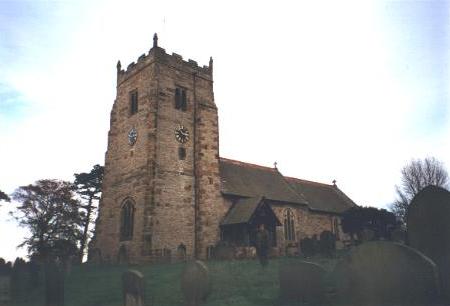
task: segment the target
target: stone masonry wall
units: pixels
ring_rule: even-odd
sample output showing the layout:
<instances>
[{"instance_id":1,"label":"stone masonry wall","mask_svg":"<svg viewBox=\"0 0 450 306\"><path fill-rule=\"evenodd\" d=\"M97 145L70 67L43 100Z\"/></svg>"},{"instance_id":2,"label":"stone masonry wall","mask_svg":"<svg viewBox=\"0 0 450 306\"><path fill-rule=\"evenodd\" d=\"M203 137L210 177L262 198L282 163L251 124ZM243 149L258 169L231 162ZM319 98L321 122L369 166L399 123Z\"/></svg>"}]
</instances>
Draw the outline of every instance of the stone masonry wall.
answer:
<instances>
[{"instance_id":1,"label":"stone masonry wall","mask_svg":"<svg viewBox=\"0 0 450 306\"><path fill-rule=\"evenodd\" d=\"M118 63L117 96L111 114L111 124L108 136L108 148L105 158L105 174L102 198L97 222L95 248L99 248L104 258L116 261L120 247L124 245L127 250L129 260L133 262L148 261L153 250L168 249L173 255L180 245L185 245L188 257L194 256L194 248L198 247L200 257L205 255L207 245L215 244L219 238L219 222L226 210L220 193L217 110L213 99L212 64L200 68L194 60L185 61L177 54L168 55L163 48L155 47L150 50L149 54L140 56L137 63L131 63L124 71ZM135 202L134 230L132 239L128 241L120 241L120 228L121 208L125 199L131 199ZM186 89L188 110L184 111L175 109L175 91L177 87ZM183 144L175 140L175 129L181 124L190 131L190 140ZM138 91L138 113L130 116L130 91ZM137 142L131 147L128 143L128 133L133 126L138 133ZM181 161L179 157L179 148L186 149L186 158Z\"/></svg>"},{"instance_id":2,"label":"stone masonry wall","mask_svg":"<svg viewBox=\"0 0 450 306\"><path fill-rule=\"evenodd\" d=\"M111 113L110 128L108 135L108 148L105 158L105 172L102 197L96 231L96 240L95 247L100 249L104 258L116 261L119 249L122 244L126 246L130 260L134 261L139 258L143 247L142 235L145 225L146 205L148 201L148 192L151 180L152 166L149 160L153 154L152 150L154 146L151 134L155 130L154 109L156 86L153 65L148 65L142 73L132 75L126 80L122 80L117 86L117 96ZM120 214L123 203L126 198L132 199L135 204L133 238L129 241L120 242ZM133 89L138 91L138 110L136 114L130 115L130 93ZM138 136L135 144L131 146L128 142L128 133L133 127L137 130Z\"/></svg>"},{"instance_id":3,"label":"stone masonry wall","mask_svg":"<svg viewBox=\"0 0 450 306\"><path fill-rule=\"evenodd\" d=\"M272 204L272 208L282 225L277 232L277 240L278 246L283 250L287 243L284 238L284 226L283 226L286 209L291 209L294 214L295 240L294 242L299 242L301 239L315 235L319 238L320 237L320 233L326 230L334 232L332 220L340 217L329 214L319 213L311 211L305 206L297 205L276 204ZM342 229L339 222L340 237L343 237Z\"/></svg>"},{"instance_id":4,"label":"stone masonry wall","mask_svg":"<svg viewBox=\"0 0 450 306\"><path fill-rule=\"evenodd\" d=\"M206 258L207 248L216 244L220 239L220 229L219 225L228 208L220 192L221 185L219 170L219 138L217 109L213 99L212 82L198 77L196 81L198 108L197 107L196 152L196 165L198 200L198 215L196 227L197 235L197 256L200 258Z\"/></svg>"}]
</instances>

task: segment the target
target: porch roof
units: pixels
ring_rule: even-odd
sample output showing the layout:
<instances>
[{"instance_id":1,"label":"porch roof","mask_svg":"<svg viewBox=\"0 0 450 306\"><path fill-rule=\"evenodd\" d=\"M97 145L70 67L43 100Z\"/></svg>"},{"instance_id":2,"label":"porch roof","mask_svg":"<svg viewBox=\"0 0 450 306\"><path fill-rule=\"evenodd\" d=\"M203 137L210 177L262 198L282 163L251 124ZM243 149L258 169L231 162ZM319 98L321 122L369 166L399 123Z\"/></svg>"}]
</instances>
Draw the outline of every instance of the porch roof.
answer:
<instances>
[{"instance_id":1,"label":"porch roof","mask_svg":"<svg viewBox=\"0 0 450 306\"><path fill-rule=\"evenodd\" d=\"M249 221L262 199L261 197L252 197L240 199L236 202L228 212L222 221L220 225L227 225L245 223Z\"/></svg>"},{"instance_id":2,"label":"porch roof","mask_svg":"<svg viewBox=\"0 0 450 306\"><path fill-rule=\"evenodd\" d=\"M251 197L249 198L243 198L238 200L231 208L225 216L220 225L227 225L248 223L260 205L263 205L265 198L263 197ZM279 221L269 205L267 205L267 209L271 211L271 213L275 219L276 225L282 225Z\"/></svg>"}]
</instances>

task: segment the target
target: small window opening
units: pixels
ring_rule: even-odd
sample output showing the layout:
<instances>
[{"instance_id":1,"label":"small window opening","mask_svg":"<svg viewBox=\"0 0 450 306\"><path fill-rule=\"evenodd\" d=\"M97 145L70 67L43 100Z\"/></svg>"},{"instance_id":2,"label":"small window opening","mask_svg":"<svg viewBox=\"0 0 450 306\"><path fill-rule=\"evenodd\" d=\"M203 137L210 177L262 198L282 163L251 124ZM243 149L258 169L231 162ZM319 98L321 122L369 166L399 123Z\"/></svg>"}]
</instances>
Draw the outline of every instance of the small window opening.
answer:
<instances>
[{"instance_id":1,"label":"small window opening","mask_svg":"<svg viewBox=\"0 0 450 306\"><path fill-rule=\"evenodd\" d=\"M182 147L180 147L178 151L179 159L181 160L185 160L186 156L186 149Z\"/></svg>"},{"instance_id":2,"label":"small window opening","mask_svg":"<svg viewBox=\"0 0 450 306\"><path fill-rule=\"evenodd\" d=\"M130 93L130 115L132 115L138 112L138 94L137 90L135 90Z\"/></svg>"}]
</instances>

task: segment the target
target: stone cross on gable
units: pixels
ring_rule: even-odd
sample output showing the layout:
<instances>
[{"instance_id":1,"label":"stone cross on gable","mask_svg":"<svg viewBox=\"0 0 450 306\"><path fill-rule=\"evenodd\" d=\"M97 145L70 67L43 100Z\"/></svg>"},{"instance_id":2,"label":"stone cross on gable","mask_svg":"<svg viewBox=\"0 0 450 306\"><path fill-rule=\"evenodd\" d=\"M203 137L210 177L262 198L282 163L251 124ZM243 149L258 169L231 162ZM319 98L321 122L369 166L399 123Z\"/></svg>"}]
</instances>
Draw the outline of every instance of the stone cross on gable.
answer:
<instances>
[{"instance_id":1,"label":"stone cross on gable","mask_svg":"<svg viewBox=\"0 0 450 306\"><path fill-rule=\"evenodd\" d=\"M277 164L278 164L275 160L274 164L274 168L277 169Z\"/></svg>"}]
</instances>

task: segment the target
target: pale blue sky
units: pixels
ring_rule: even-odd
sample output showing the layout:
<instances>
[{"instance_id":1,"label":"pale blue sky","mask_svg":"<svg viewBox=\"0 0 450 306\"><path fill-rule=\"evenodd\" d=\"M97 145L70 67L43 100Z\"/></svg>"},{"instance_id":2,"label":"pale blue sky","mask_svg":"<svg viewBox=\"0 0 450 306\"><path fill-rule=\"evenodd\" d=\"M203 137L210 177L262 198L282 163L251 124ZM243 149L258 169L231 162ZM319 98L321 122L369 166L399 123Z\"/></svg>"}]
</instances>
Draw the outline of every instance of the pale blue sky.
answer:
<instances>
[{"instance_id":1,"label":"pale blue sky","mask_svg":"<svg viewBox=\"0 0 450 306\"><path fill-rule=\"evenodd\" d=\"M450 12L449 1L412 1L410 2L394 2L385 4L384 11L385 30L387 42L392 58L391 64L398 76L411 90L415 95L417 110L412 122L415 127L415 132L419 134L428 133L440 133L448 127L449 85L449 54L450 50L449 37L449 16Z\"/></svg>"},{"instance_id":2,"label":"pale blue sky","mask_svg":"<svg viewBox=\"0 0 450 306\"><path fill-rule=\"evenodd\" d=\"M394 199L394 185L399 182L401 168L409 159L436 156L450 167L449 85L449 1L439 1L170 1L0 1L0 170L0 189L10 193L17 187L44 178L73 179L73 172L88 171L92 165L104 162L110 111L115 93L115 66L118 59L126 66L151 48L153 32L158 32L161 46L169 53L174 52L197 61L202 65L207 64L210 56L214 57L215 98L219 110L220 152L222 156L269 166L277 160L280 171L286 175L328 183L336 179L340 188L359 204L383 207ZM0 208L0 245L6 246L3 256L11 259L17 254L14 246L20 243L23 233L7 215L10 204Z\"/></svg>"}]
</instances>

